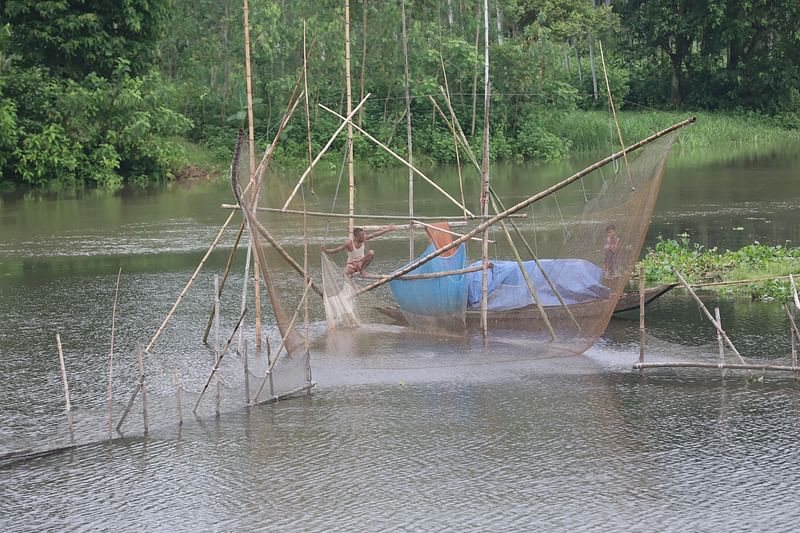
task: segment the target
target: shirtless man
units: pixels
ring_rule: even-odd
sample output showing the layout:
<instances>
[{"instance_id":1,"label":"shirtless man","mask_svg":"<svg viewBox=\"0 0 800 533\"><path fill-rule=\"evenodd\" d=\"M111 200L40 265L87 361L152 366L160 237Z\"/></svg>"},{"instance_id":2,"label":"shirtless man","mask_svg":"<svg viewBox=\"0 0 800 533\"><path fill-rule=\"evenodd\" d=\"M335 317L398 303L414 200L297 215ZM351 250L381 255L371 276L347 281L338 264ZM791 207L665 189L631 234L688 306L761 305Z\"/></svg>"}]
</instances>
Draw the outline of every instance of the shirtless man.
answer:
<instances>
[{"instance_id":1,"label":"shirtless man","mask_svg":"<svg viewBox=\"0 0 800 533\"><path fill-rule=\"evenodd\" d=\"M373 261L375 253L374 250L366 250L365 241L372 239L395 229L395 226L392 224L382 229L367 235L363 228L354 228L353 233L353 238L347 240L343 243L335 248L329 249L322 245L321 252L328 254L335 254L343 250L347 250L348 255L344 270L348 278L352 277L355 274L362 274L365 268Z\"/></svg>"}]
</instances>

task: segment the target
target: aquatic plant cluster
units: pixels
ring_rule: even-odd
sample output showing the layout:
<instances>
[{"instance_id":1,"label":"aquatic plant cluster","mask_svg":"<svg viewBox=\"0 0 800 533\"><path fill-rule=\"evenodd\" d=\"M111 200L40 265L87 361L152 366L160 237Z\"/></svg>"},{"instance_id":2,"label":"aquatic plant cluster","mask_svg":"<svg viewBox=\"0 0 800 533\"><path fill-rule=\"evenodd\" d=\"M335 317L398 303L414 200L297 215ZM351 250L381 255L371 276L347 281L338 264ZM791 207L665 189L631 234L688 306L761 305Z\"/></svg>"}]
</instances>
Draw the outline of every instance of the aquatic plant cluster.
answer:
<instances>
[{"instance_id":1,"label":"aquatic plant cluster","mask_svg":"<svg viewBox=\"0 0 800 533\"><path fill-rule=\"evenodd\" d=\"M800 279L800 247L793 247L782 245L771 246L762 244L757 241L738 250L720 250L716 247L709 248L690 239L686 234L676 239L660 239L655 247L648 249L643 260L646 281L653 283L666 283L676 281L672 268L676 269L691 283L695 284L729 281L760 280L747 283L714 286L708 287L738 296L747 295L754 300L789 300L793 294L788 279L769 279L763 280L759 278L774 278L794 274Z\"/></svg>"}]
</instances>

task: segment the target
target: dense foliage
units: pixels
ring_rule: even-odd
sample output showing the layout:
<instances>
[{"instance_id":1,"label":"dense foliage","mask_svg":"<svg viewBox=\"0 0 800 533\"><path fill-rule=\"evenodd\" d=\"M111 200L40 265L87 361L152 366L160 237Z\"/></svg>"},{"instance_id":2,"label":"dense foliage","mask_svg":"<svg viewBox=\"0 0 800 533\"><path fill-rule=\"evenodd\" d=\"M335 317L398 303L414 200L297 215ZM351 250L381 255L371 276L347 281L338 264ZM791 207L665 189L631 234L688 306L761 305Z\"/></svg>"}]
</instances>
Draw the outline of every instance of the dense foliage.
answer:
<instances>
[{"instance_id":1,"label":"dense foliage","mask_svg":"<svg viewBox=\"0 0 800 533\"><path fill-rule=\"evenodd\" d=\"M0 3L0 164L3 180L24 183L91 181L106 184L170 177L183 162L177 136L201 143L213 150L229 152L235 130L245 122L243 2L239 0L8 0ZM600 44L614 98L619 107L722 110L727 113L755 112L771 116L773 125L800 127L800 4L793 0L494 0L489 4L492 87L492 158L547 159L563 157L572 150L607 147L613 135L588 137L576 118L582 111L607 109ZM320 149L339 122L319 105L344 110L344 0L249 0L250 35L257 139L266 145L301 72L304 21L309 43L308 80L314 152ZM440 87L448 87L458 120L475 148L480 147L482 126L482 0L405 0L415 153L436 161L453 161L452 136L433 108L432 97L446 110ZM405 152L405 108L400 1L350 0L353 100L372 94L357 120L398 152ZM300 116L287 127L277 157L286 160L307 158L306 128ZM374 165L390 164L389 158L360 136L355 145L358 156ZM332 151L342 148L343 137Z\"/></svg>"},{"instance_id":2,"label":"dense foliage","mask_svg":"<svg viewBox=\"0 0 800 533\"><path fill-rule=\"evenodd\" d=\"M773 279L782 276L800 273L800 249L781 245L769 246L756 242L733 251L706 247L683 236L678 240L674 239L660 240L654 248L648 250L643 260L646 281L660 283L674 282L676 278L673 269L677 270L691 283L698 283L758 280L750 283L714 286L722 290L748 295L754 299L776 299L787 300L792 296L791 286L787 278Z\"/></svg>"}]
</instances>

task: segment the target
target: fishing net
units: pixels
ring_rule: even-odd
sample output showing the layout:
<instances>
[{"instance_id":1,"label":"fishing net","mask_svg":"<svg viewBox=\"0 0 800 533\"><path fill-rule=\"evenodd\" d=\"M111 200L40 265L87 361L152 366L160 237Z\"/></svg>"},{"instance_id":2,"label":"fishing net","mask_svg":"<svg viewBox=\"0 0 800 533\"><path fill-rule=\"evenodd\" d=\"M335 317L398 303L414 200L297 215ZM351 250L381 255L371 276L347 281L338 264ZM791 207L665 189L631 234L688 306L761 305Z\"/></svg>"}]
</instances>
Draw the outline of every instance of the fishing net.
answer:
<instances>
[{"instance_id":1,"label":"fishing net","mask_svg":"<svg viewBox=\"0 0 800 533\"><path fill-rule=\"evenodd\" d=\"M498 241L489 254L490 267L487 271L487 326L489 339L524 340L533 352L551 356L582 353L603 333L628 282L633 268L639 257L659 191L667 157L676 134L670 133L630 154L627 162L611 173L596 170L577 182L531 205L528 220L507 218L494 225L493 237ZM415 275L463 269L467 252L473 252L473 259L481 258L478 246L471 250L460 250L451 258L437 258L409 272L405 278L391 283L397 306L386 306L381 309L386 315L416 328L479 331L483 296L483 273L480 260L471 264L477 271L431 279L413 279ZM521 196L520 191L498 191L497 199ZM422 259L441 246L433 242L417 259ZM495 204L498 213L505 207Z\"/></svg>"},{"instance_id":2,"label":"fishing net","mask_svg":"<svg viewBox=\"0 0 800 533\"><path fill-rule=\"evenodd\" d=\"M356 287L353 281L346 276L342 267L334 263L326 254L322 254L321 260L322 266L323 292L323 301L327 323L329 329L358 327L360 323L356 310Z\"/></svg>"}]
</instances>

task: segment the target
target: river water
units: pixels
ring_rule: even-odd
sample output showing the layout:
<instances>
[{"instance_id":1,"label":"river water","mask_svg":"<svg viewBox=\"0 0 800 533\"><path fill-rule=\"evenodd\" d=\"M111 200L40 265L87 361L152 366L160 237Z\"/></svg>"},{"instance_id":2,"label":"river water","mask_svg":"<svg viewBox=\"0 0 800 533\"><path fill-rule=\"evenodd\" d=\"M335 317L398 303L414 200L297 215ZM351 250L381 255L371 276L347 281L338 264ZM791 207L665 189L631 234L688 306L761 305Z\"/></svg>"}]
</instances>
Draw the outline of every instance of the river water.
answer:
<instances>
[{"instance_id":1,"label":"river water","mask_svg":"<svg viewBox=\"0 0 800 533\"><path fill-rule=\"evenodd\" d=\"M227 215L217 206L232 199L225 183L196 183L116 192L81 191L4 195L0 199L0 453L70 444L55 346L56 331L63 340L73 406L72 439L82 445L71 451L0 465L0 529L291 530L529 530L535 528L582 530L794 530L800 515L797 504L800 469L795 456L800 434L800 393L791 375L730 373L724 380L716 370L649 370L643 380L630 366L638 359L638 314L613 319L601 340L581 357L545 359L527 357L525 346L493 346L490 351L468 340L432 338L383 323L364 327L345 356L333 356L320 309L312 309L312 369L317 386L311 396L245 409L242 389L233 378L235 358L225 375L219 418L206 405L195 418L185 407L183 425L177 425L172 370L179 367L187 396L199 391L211 367L212 354L200 341L208 315L213 273L221 273L237 228L225 232L222 250L212 255L147 362L151 433L143 437L138 405L120 437L107 443L106 391L112 303L118 268L122 268L117 315L114 402L117 418L135 382L134 346L150 339ZM756 241L769 244L800 243L800 157L795 146L757 157L719 157L710 162L673 153L647 240L686 234L705 245L733 248ZM672 292L648 308L647 360L713 360L717 351L715 334L683 292ZM788 326L780 305L727 299L706 292L704 300L719 307L733 342L749 360L785 362L790 351ZM582 167L589 157L546 165L498 165L493 172L496 186L510 202ZM362 171L359 211L375 213L403 212L404 171ZM387 272L407 255L406 236L391 234L375 242L377 272ZM239 254L222 305L226 332L236 323L245 254ZM317 177L316 196L307 198L313 209L328 211L336 193L336 177ZM344 225L311 222L312 250L342 238ZM295 221L277 230L295 257L302 257L302 228ZM417 214L443 212L442 202L431 199L418 202ZM279 176L270 195L286 198L292 179ZM276 284L300 287L288 271L278 270ZM445 187L455 191L453 169L438 169ZM466 197L477 196L475 184L466 184Z\"/></svg>"}]
</instances>

